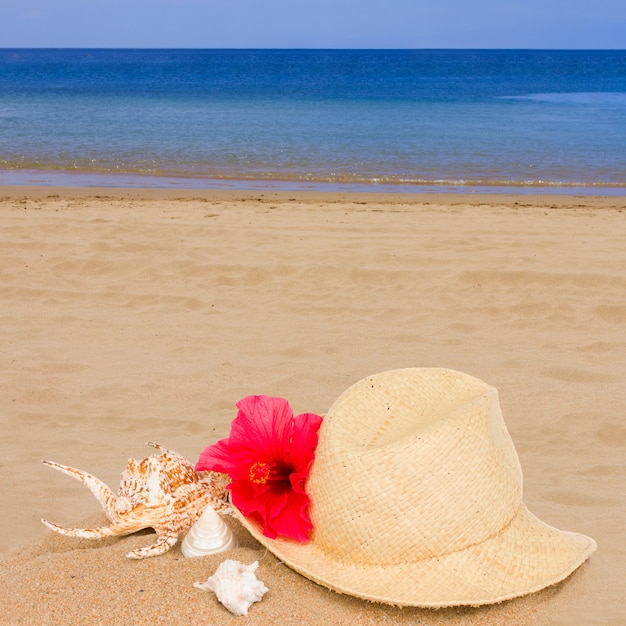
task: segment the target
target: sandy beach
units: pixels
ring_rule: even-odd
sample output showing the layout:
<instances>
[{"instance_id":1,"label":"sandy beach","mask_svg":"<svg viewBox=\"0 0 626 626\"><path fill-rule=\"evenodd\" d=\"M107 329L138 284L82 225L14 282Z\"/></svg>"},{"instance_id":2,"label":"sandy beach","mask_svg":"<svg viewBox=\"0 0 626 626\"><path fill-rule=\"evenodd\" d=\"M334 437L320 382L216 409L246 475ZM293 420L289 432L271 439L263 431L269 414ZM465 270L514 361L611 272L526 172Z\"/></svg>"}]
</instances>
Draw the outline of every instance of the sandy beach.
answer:
<instances>
[{"instance_id":1,"label":"sandy beach","mask_svg":"<svg viewBox=\"0 0 626 626\"><path fill-rule=\"evenodd\" d=\"M624 624L626 447L626 197L346 194L0 187L0 412L4 433L0 441L0 624L66 625L131 624L616 624ZM153 540L148 532L102 542L65 538L48 531L39 521L42 517L67 526L95 525L105 520L97 502L84 486L40 463L44 458L87 470L115 489L128 459L151 455L147 441L156 441L195 462L203 447L227 435L237 401L251 393L287 397L295 412L325 413L344 389L365 376L393 368L434 366L462 370L498 388L504 417L524 471L524 501L535 516L561 529L583 533L596 539L599 550L564 582L526 597L487 607L426 610L373 604L326 590L291 571L252 539L234 519L229 521L242 544L228 558L260 563L258 574L270 590L246 617L234 618L210 595L192 587L213 573L225 555L185 560L178 545L162 557L132 562L124 554Z\"/></svg>"}]
</instances>

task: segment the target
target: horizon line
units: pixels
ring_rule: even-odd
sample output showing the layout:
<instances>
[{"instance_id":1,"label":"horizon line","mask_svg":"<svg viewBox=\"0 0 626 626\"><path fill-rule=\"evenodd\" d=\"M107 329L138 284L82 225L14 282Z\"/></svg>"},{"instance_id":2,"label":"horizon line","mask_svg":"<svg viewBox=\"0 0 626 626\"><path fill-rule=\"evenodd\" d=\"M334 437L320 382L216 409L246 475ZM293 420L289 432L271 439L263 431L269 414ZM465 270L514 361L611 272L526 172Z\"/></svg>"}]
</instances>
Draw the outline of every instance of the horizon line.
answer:
<instances>
[{"instance_id":1,"label":"horizon line","mask_svg":"<svg viewBox=\"0 0 626 626\"><path fill-rule=\"evenodd\" d=\"M222 47L177 46L173 47L151 46L0 46L0 50L201 50L206 51L239 50L260 51L258 50L277 51L285 50L292 51L434 51L564 51L615 52L626 52L626 48L607 48L585 47L578 48L544 47L449 47L445 46L437 47L314 47L310 46L300 47L283 47L259 46L241 47L234 46Z\"/></svg>"}]
</instances>

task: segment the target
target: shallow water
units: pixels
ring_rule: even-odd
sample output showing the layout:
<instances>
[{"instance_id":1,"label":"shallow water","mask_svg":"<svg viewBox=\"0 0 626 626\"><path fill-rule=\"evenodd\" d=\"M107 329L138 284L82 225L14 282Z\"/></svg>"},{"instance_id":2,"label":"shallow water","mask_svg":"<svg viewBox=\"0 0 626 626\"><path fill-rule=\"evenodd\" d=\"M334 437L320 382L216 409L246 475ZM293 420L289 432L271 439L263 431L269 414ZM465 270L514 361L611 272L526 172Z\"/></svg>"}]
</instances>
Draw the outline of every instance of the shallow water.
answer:
<instances>
[{"instance_id":1,"label":"shallow water","mask_svg":"<svg viewBox=\"0 0 626 626\"><path fill-rule=\"evenodd\" d=\"M93 184L131 186L244 187L333 188L424 191L477 190L626 194L626 51L505 51L431 50L395 51L250 50L0 50L0 184Z\"/></svg>"}]
</instances>

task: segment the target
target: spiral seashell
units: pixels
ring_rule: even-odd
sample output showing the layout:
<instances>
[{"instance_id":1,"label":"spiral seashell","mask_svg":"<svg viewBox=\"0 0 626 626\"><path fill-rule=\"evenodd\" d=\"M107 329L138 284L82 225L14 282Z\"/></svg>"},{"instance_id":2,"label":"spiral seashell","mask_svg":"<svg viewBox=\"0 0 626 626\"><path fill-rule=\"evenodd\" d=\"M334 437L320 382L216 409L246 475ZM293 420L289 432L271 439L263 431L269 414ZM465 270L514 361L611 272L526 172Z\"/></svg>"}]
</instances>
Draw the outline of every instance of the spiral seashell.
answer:
<instances>
[{"instance_id":1,"label":"spiral seashell","mask_svg":"<svg viewBox=\"0 0 626 626\"><path fill-rule=\"evenodd\" d=\"M226 560L220 564L214 575L204 583L194 583L195 587L205 591L210 591L216 594L217 598L229 611L238 616L247 615L249 607L255 602L259 602L268 589L262 581L258 580L255 573L259 565L257 561L249 565L245 565L238 561L232 560Z\"/></svg>"},{"instance_id":2,"label":"spiral seashell","mask_svg":"<svg viewBox=\"0 0 626 626\"><path fill-rule=\"evenodd\" d=\"M183 540L181 546L181 550L185 557L195 557L213 554L228 550L237 546L236 540L230 528L222 519L211 505L207 505L202 514L193 525Z\"/></svg>"},{"instance_id":3,"label":"spiral seashell","mask_svg":"<svg viewBox=\"0 0 626 626\"><path fill-rule=\"evenodd\" d=\"M159 555L168 551L199 517L207 505L211 505L216 511L230 512L226 489L229 479L227 475L210 471L197 473L189 461L175 452L155 443L148 443L160 451L160 455L152 455L140 461L131 458L121 476L117 495L104 483L96 477L84 471L49 461L42 461L47 465L78 480L86 486L99 501L111 523L95 529L66 528L42 519L47 528L66 536L96 539L105 537L127 535L145 528L154 528L158 539L150 546L133 550L127 554L127 558L140 559Z\"/></svg>"}]
</instances>

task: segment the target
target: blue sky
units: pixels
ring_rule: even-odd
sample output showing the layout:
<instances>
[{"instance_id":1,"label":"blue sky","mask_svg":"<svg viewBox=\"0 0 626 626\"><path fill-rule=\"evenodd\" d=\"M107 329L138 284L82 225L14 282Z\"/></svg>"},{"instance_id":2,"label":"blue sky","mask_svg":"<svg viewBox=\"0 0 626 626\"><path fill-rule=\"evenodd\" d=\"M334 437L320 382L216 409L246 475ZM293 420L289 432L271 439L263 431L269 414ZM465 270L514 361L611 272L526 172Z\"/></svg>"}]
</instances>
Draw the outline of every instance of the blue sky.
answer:
<instances>
[{"instance_id":1,"label":"blue sky","mask_svg":"<svg viewBox=\"0 0 626 626\"><path fill-rule=\"evenodd\" d=\"M594 48L626 49L626 0L396 0L0 0L0 47L60 47L287 48Z\"/></svg>"}]
</instances>

